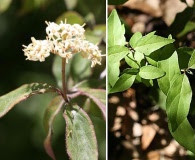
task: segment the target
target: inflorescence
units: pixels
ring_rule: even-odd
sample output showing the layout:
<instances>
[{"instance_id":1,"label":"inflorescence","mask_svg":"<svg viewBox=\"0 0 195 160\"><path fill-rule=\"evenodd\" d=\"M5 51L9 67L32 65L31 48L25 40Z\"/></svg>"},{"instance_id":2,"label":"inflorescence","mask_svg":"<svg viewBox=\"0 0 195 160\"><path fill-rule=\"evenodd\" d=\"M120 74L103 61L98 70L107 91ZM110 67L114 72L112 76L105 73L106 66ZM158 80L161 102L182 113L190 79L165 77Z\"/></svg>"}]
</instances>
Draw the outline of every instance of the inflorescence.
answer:
<instances>
[{"instance_id":1,"label":"inflorescence","mask_svg":"<svg viewBox=\"0 0 195 160\"><path fill-rule=\"evenodd\" d=\"M85 39L85 34L84 36L85 31L83 27L84 27L84 25L82 26L78 24L74 24L72 25L65 23L61 22L59 25L53 22L48 22L46 21L47 26L46 30L47 36L45 40L36 40L33 36L31 39L32 43L31 43L27 46L23 45L24 49L23 50L27 60L38 61L43 62L41 61L45 61L45 58L49 56L51 52L52 53L58 55L61 57L66 59L66 63L68 63L68 61L74 54L79 53L83 56L82 57L90 59L92 62L91 67L93 67L97 64L101 65L101 52L98 47L98 46L93 44L86 40Z\"/></svg>"}]
</instances>

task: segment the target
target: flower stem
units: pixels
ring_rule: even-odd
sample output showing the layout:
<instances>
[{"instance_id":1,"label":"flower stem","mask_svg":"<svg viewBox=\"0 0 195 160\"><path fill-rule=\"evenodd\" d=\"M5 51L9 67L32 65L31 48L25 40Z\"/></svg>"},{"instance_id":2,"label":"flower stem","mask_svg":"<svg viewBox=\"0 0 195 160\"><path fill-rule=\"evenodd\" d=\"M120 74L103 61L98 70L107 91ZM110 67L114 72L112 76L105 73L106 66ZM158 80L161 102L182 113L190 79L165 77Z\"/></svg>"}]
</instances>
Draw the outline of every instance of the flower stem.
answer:
<instances>
[{"instance_id":1,"label":"flower stem","mask_svg":"<svg viewBox=\"0 0 195 160\"><path fill-rule=\"evenodd\" d=\"M65 71L66 63L66 59L64 58L62 58L62 71L61 69L62 73L62 81L63 93L63 97L65 101L65 102L69 102L68 101L66 90L66 82Z\"/></svg>"}]
</instances>

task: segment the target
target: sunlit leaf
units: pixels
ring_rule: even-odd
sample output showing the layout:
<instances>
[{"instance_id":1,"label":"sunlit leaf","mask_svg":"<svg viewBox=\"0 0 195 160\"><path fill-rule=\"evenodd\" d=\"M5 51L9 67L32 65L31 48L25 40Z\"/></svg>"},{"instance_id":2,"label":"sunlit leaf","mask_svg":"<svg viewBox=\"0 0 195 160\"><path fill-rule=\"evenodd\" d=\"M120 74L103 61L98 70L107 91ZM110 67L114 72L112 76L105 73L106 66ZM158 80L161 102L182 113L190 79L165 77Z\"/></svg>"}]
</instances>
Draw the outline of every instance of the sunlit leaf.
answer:
<instances>
[{"instance_id":1,"label":"sunlit leaf","mask_svg":"<svg viewBox=\"0 0 195 160\"><path fill-rule=\"evenodd\" d=\"M172 132L176 132L175 131L184 120L187 116L189 111L192 95L192 92L189 81L186 75L184 74L182 74L178 76L177 77L171 86L168 92L167 96L166 105L167 109L167 113L171 128L172 128Z\"/></svg>"},{"instance_id":2,"label":"sunlit leaf","mask_svg":"<svg viewBox=\"0 0 195 160\"><path fill-rule=\"evenodd\" d=\"M124 73L125 74L121 75L114 85L109 91L109 93L121 92L125 90L126 90L131 87L134 81L135 81L136 75L135 75Z\"/></svg>"},{"instance_id":3,"label":"sunlit leaf","mask_svg":"<svg viewBox=\"0 0 195 160\"><path fill-rule=\"evenodd\" d=\"M47 92L56 92L57 90L51 86L47 85L49 84L31 83L33 84L26 84L20 87L15 90L8 93L7 94L0 97L0 117L4 116L5 114L17 104L22 101L27 99L28 98L33 95L46 93Z\"/></svg>"},{"instance_id":4,"label":"sunlit leaf","mask_svg":"<svg viewBox=\"0 0 195 160\"><path fill-rule=\"evenodd\" d=\"M111 61L109 62L108 60L108 81L111 87L112 86L113 86L117 80L120 72L119 68L119 64L121 63L118 62L114 63Z\"/></svg>"},{"instance_id":5,"label":"sunlit leaf","mask_svg":"<svg viewBox=\"0 0 195 160\"><path fill-rule=\"evenodd\" d=\"M64 113L64 117L66 122L66 142L67 150L68 154L72 160L97 160L98 158L97 143L93 125L89 117L79 106L75 105L67 105Z\"/></svg>"},{"instance_id":6,"label":"sunlit leaf","mask_svg":"<svg viewBox=\"0 0 195 160\"><path fill-rule=\"evenodd\" d=\"M188 21L183 30L182 29L182 33L181 31L177 36L179 38L180 38L190 32L195 30L195 22L191 21Z\"/></svg>"},{"instance_id":7,"label":"sunlit leaf","mask_svg":"<svg viewBox=\"0 0 195 160\"><path fill-rule=\"evenodd\" d=\"M159 49L153 52L148 56L145 56L146 59L148 63L154 66L157 66L157 62L159 61L159 57L161 52L161 49Z\"/></svg>"},{"instance_id":8,"label":"sunlit leaf","mask_svg":"<svg viewBox=\"0 0 195 160\"><path fill-rule=\"evenodd\" d=\"M194 50L189 61L188 66L189 68L194 69L195 69L195 48Z\"/></svg>"},{"instance_id":9,"label":"sunlit leaf","mask_svg":"<svg viewBox=\"0 0 195 160\"><path fill-rule=\"evenodd\" d=\"M116 45L120 45L124 46L126 42L124 35L125 34L125 30L124 25L121 25L121 23L116 11L117 10L113 10L108 19L108 47L114 46Z\"/></svg>"},{"instance_id":10,"label":"sunlit leaf","mask_svg":"<svg viewBox=\"0 0 195 160\"><path fill-rule=\"evenodd\" d=\"M120 62L120 60L124 58L128 53L129 50L127 50L129 49L123 46L116 45L116 46L109 47L108 50L108 59L110 63L113 63Z\"/></svg>"},{"instance_id":11,"label":"sunlit leaf","mask_svg":"<svg viewBox=\"0 0 195 160\"><path fill-rule=\"evenodd\" d=\"M136 47L136 43L142 38L142 34L139 32L135 32L137 33L134 33L129 42L129 43L132 48Z\"/></svg>"},{"instance_id":12,"label":"sunlit leaf","mask_svg":"<svg viewBox=\"0 0 195 160\"><path fill-rule=\"evenodd\" d=\"M140 65L142 60L145 58L143 53L136 51L135 50L134 57L135 59L138 64Z\"/></svg>"},{"instance_id":13,"label":"sunlit leaf","mask_svg":"<svg viewBox=\"0 0 195 160\"><path fill-rule=\"evenodd\" d=\"M135 45L134 49L139 52L146 54L144 55L149 55L153 52L166 45L174 42L174 40L172 39L170 39L162 37L155 35L153 34L156 32L152 32L150 33L145 36L144 36L140 39L138 41Z\"/></svg>"},{"instance_id":14,"label":"sunlit leaf","mask_svg":"<svg viewBox=\"0 0 195 160\"><path fill-rule=\"evenodd\" d=\"M139 64L138 63L133 56L134 55L130 52L126 57L125 55L125 60L128 65L133 68L139 68Z\"/></svg>"},{"instance_id":15,"label":"sunlit leaf","mask_svg":"<svg viewBox=\"0 0 195 160\"><path fill-rule=\"evenodd\" d=\"M139 74L141 78L148 79L156 79L161 77L165 75L165 72L159 68L149 65L148 66L144 66L140 68L140 70Z\"/></svg>"},{"instance_id":16,"label":"sunlit leaf","mask_svg":"<svg viewBox=\"0 0 195 160\"><path fill-rule=\"evenodd\" d=\"M158 67L167 73L166 74L164 77L158 79L158 84L160 88L166 96L167 94L169 89L173 81L173 79L174 77L179 75L180 74L180 70L178 60L178 56L176 51L173 50L175 49L171 49L171 46L167 46L168 49L164 49L162 52L163 55L161 56L167 57L165 56L170 56L169 58L165 59L162 60L158 62Z\"/></svg>"},{"instance_id":17,"label":"sunlit leaf","mask_svg":"<svg viewBox=\"0 0 195 160\"><path fill-rule=\"evenodd\" d=\"M53 127L53 123L56 116L62 108L62 107L64 103L64 101L62 97L60 96L56 97L50 102L50 103L45 112L44 119L44 125L47 135L44 142L44 146L46 151L50 157L54 160L56 159L55 156L54 152L53 151L51 143L52 139Z\"/></svg>"},{"instance_id":18,"label":"sunlit leaf","mask_svg":"<svg viewBox=\"0 0 195 160\"><path fill-rule=\"evenodd\" d=\"M188 150L189 150L195 154L195 141L194 136L195 138L195 132L193 128L191 126L187 118L185 118L180 124L174 132L172 128L172 123L168 122L169 126L169 131L170 129L171 133L175 140Z\"/></svg>"}]
</instances>

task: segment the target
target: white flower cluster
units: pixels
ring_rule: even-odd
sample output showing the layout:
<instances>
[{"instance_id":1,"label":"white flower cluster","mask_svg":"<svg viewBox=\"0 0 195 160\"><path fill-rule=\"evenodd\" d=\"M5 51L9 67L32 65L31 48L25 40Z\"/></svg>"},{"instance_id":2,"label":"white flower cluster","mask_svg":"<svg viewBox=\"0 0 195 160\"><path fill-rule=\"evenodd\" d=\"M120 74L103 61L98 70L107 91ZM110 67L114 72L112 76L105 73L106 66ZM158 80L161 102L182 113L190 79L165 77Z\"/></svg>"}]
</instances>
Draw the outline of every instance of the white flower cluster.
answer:
<instances>
[{"instance_id":1,"label":"white flower cluster","mask_svg":"<svg viewBox=\"0 0 195 160\"><path fill-rule=\"evenodd\" d=\"M84 35L85 31L83 27L78 24L71 25L66 23L61 22L59 25L53 22L46 22L47 26L46 31L47 35L46 40L37 40L33 37L31 38L32 42L27 46L23 45L24 49L23 50L27 60L38 61L45 61L45 58L49 56L51 52L52 53L61 56L62 58L66 58L66 62L68 63L68 60L74 55L72 54L80 53L85 58L89 58L92 62L91 67L93 67L97 64L101 65L101 52L98 47L98 46L93 44L86 40Z\"/></svg>"}]
</instances>

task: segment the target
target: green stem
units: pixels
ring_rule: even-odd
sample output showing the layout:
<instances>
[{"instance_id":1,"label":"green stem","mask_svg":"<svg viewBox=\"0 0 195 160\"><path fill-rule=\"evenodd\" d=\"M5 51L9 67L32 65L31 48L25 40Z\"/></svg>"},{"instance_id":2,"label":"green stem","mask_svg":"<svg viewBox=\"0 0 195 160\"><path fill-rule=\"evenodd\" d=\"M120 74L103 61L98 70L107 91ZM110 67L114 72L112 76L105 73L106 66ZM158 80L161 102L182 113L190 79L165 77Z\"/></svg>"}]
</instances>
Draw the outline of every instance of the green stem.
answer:
<instances>
[{"instance_id":1,"label":"green stem","mask_svg":"<svg viewBox=\"0 0 195 160\"><path fill-rule=\"evenodd\" d=\"M62 58L62 71L61 69L62 73L62 81L63 93L63 97L65 101L65 102L69 102L68 101L66 90L66 82L65 71L66 63L66 59L64 58Z\"/></svg>"}]
</instances>

